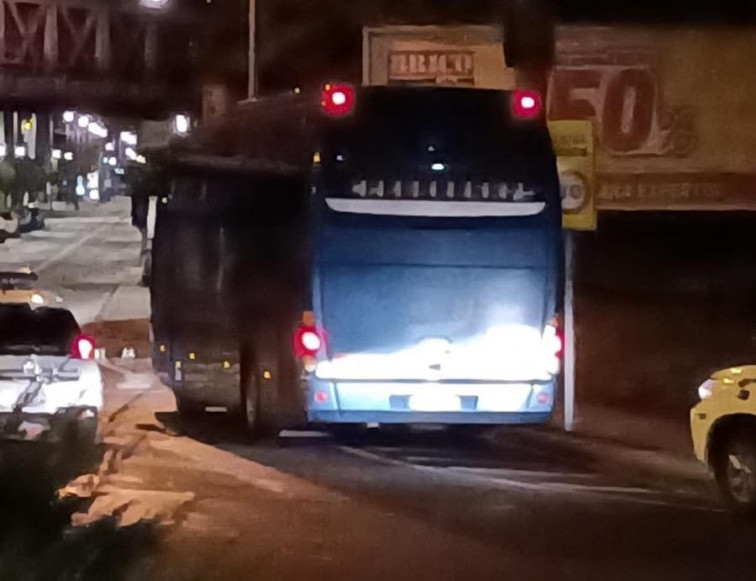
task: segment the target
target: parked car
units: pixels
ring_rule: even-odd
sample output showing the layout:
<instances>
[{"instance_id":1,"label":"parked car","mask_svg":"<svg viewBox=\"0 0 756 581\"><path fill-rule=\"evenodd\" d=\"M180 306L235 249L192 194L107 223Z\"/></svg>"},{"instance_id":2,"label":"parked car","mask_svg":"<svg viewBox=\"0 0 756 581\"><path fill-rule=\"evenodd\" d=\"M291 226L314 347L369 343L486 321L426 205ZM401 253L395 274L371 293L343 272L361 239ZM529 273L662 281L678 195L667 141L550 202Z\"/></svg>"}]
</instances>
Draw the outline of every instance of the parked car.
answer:
<instances>
[{"instance_id":1,"label":"parked car","mask_svg":"<svg viewBox=\"0 0 756 581\"><path fill-rule=\"evenodd\" d=\"M0 438L29 440L62 441L89 446L96 442L98 435L98 415L103 403L103 383L100 371L95 359L95 341L92 337L83 333L73 314L63 306L54 294L35 289L18 287L37 278L33 273L0 273Z\"/></svg>"},{"instance_id":2,"label":"parked car","mask_svg":"<svg viewBox=\"0 0 756 581\"><path fill-rule=\"evenodd\" d=\"M726 503L737 513L749 516L756 516L756 365L746 365L717 371L697 389L701 402L693 407L690 414L691 430L695 453L698 459L710 467L722 496Z\"/></svg>"}]
</instances>

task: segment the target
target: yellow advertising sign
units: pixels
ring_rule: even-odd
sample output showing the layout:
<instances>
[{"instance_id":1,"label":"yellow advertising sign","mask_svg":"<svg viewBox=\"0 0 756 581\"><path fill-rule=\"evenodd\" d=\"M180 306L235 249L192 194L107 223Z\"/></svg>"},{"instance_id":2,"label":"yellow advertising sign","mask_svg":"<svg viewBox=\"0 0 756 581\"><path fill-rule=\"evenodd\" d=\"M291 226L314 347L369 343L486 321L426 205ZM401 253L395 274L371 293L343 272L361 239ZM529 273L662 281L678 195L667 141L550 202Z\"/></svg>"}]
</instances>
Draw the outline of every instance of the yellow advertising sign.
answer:
<instances>
[{"instance_id":1,"label":"yellow advertising sign","mask_svg":"<svg viewBox=\"0 0 756 581\"><path fill-rule=\"evenodd\" d=\"M593 122L584 120L549 121L548 125L556 155L561 191L563 214L563 224L565 228L577 230L594 230L596 226L594 159L594 143Z\"/></svg>"}]
</instances>

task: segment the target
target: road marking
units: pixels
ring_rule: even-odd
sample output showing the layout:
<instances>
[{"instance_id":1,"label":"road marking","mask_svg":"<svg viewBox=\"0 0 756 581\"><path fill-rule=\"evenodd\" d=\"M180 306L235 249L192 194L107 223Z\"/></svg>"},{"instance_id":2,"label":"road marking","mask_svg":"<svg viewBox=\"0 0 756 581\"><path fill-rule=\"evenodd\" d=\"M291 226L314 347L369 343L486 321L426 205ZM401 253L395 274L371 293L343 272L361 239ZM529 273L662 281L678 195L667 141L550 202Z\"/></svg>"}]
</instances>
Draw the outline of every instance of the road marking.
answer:
<instances>
[{"instance_id":1,"label":"road marking","mask_svg":"<svg viewBox=\"0 0 756 581\"><path fill-rule=\"evenodd\" d=\"M399 467L408 468L419 471L440 474L453 474L455 473L441 468L432 466L413 464L405 461L392 458L388 458L359 448L352 448L348 446L339 446L338 449L348 454L368 460ZM525 490L543 490L542 485L538 484L528 483L505 479L496 479L484 478L474 475L468 475L458 474L458 476L473 480L489 481L493 481L500 485L505 485L512 488L517 488Z\"/></svg>"},{"instance_id":2,"label":"road marking","mask_svg":"<svg viewBox=\"0 0 756 581\"><path fill-rule=\"evenodd\" d=\"M533 492L572 493L576 495L596 497L605 500L626 502L632 504L638 504L711 513L711 512L722 513L724 509L684 503L679 503L639 496L618 496L617 492L627 494L664 494L648 489L600 486L574 485L564 483L536 483L522 482L508 478L498 478L432 466L412 464L405 461L386 457L362 449L345 446L337 446L340 451L363 459L393 466L407 468L418 471L438 475L454 476L496 488L525 490Z\"/></svg>"},{"instance_id":3,"label":"road marking","mask_svg":"<svg viewBox=\"0 0 756 581\"><path fill-rule=\"evenodd\" d=\"M450 465L446 468L458 471L493 476L500 475L505 477L509 475L517 475L525 477L560 478L595 479L599 476L597 474L573 472L547 471L523 470L512 468L488 468Z\"/></svg>"},{"instance_id":4,"label":"road marking","mask_svg":"<svg viewBox=\"0 0 756 581\"><path fill-rule=\"evenodd\" d=\"M279 438L290 439L299 439L322 438L330 438L331 434L325 431L305 430L281 430L278 435Z\"/></svg>"},{"instance_id":5,"label":"road marking","mask_svg":"<svg viewBox=\"0 0 756 581\"><path fill-rule=\"evenodd\" d=\"M435 464L442 463L451 461L451 458L445 458L441 456L406 456L402 455L402 458L409 463L430 463Z\"/></svg>"},{"instance_id":6,"label":"road marking","mask_svg":"<svg viewBox=\"0 0 756 581\"><path fill-rule=\"evenodd\" d=\"M88 241L110 227L110 224L103 224L90 232L86 235L75 242L65 247L57 253L34 268L34 271L38 274L50 266L59 261L82 246Z\"/></svg>"}]
</instances>

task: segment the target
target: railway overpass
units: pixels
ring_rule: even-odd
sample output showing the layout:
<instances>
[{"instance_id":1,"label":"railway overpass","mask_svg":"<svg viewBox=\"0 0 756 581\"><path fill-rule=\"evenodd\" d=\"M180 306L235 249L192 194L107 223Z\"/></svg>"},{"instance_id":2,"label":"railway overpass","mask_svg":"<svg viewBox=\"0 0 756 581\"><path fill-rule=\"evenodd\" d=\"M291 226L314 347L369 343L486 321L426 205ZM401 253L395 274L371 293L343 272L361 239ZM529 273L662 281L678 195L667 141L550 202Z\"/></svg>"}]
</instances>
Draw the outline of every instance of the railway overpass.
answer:
<instances>
[{"instance_id":1,"label":"railway overpass","mask_svg":"<svg viewBox=\"0 0 756 581\"><path fill-rule=\"evenodd\" d=\"M194 108L198 93L198 47L195 35L197 18L173 0L170 5L158 0L0 0L0 110L19 109L49 111L75 107L107 115L135 117L160 117L171 111Z\"/></svg>"}]
</instances>

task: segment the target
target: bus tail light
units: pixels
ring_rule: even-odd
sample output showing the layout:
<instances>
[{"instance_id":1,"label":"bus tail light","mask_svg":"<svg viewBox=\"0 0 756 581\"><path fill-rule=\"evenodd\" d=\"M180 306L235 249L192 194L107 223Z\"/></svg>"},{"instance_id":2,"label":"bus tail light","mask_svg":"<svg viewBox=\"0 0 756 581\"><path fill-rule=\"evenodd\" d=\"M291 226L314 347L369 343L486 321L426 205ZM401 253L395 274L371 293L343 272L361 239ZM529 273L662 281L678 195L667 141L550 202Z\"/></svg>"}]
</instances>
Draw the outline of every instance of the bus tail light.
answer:
<instances>
[{"instance_id":1,"label":"bus tail light","mask_svg":"<svg viewBox=\"0 0 756 581\"><path fill-rule=\"evenodd\" d=\"M86 334L80 334L75 337L71 346L71 357L83 360L93 360L95 357L95 351L96 345L93 337Z\"/></svg>"},{"instance_id":2,"label":"bus tail light","mask_svg":"<svg viewBox=\"0 0 756 581\"><path fill-rule=\"evenodd\" d=\"M563 356L564 346L563 329L562 331L560 318L557 314L545 327L542 336L544 353L547 363L548 371L555 375L559 372Z\"/></svg>"},{"instance_id":3,"label":"bus tail light","mask_svg":"<svg viewBox=\"0 0 756 581\"><path fill-rule=\"evenodd\" d=\"M543 334L544 344L549 353L561 358L563 354L564 342L563 332L560 315L555 315L545 327Z\"/></svg>"},{"instance_id":4,"label":"bus tail light","mask_svg":"<svg viewBox=\"0 0 756 581\"><path fill-rule=\"evenodd\" d=\"M313 325L301 324L297 328L294 334L294 338L293 345L295 354L299 359L311 358L315 357L325 346L325 333L320 329Z\"/></svg>"},{"instance_id":5,"label":"bus tail light","mask_svg":"<svg viewBox=\"0 0 756 581\"><path fill-rule=\"evenodd\" d=\"M545 405L549 403L551 399L551 397L549 393L545 391L542 391L537 394L536 400L539 405Z\"/></svg>"},{"instance_id":6,"label":"bus tail light","mask_svg":"<svg viewBox=\"0 0 756 581\"><path fill-rule=\"evenodd\" d=\"M352 85L345 83L329 83L323 86L321 94L321 106L324 112L333 117L342 117L348 115L353 111L355 103L355 90Z\"/></svg>"},{"instance_id":7,"label":"bus tail light","mask_svg":"<svg viewBox=\"0 0 756 581\"><path fill-rule=\"evenodd\" d=\"M538 117L541 113L542 105L542 101L540 93L534 90L517 90L512 93L511 98L511 106L514 116L519 119L533 119Z\"/></svg>"}]
</instances>

